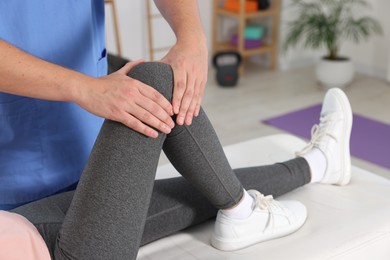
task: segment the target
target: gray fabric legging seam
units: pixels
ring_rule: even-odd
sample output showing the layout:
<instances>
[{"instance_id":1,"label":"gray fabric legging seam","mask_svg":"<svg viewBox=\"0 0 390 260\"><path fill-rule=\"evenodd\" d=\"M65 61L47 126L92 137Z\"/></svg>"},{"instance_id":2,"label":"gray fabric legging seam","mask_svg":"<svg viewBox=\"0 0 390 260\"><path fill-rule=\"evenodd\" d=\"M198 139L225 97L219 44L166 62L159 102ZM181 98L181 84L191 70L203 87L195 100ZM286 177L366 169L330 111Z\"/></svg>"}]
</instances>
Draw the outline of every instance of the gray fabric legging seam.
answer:
<instances>
[{"instance_id":1,"label":"gray fabric legging seam","mask_svg":"<svg viewBox=\"0 0 390 260\"><path fill-rule=\"evenodd\" d=\"M185 130L185 126L175 127L167 137L166 141L163 146L164 151L174 167L199 190L206 195L215 207L220 208L227 208L233 206L242 197L243 187L237 179L228 163L215 132L202 109L201 109L198 117L193 119L193 124L187 127L191 132ZM221 178L225 184L225 188L219 185L214 185L221 182ZM231 194L236 194L235 199L231 200ZM226 186L228 186L229 193L226 192ZM179 146L185 143L186 147ZM208 159L212 158L212 161L205 160ZM214 166L210 169L210 164ZM218 187L218 191L215 191L216 187ZM176 135L179 130L180 134Z\"/></svg>"},{"instance_id":2,"label":"gray fabric legging seam","mask_svg":"<svg viewBox=\"0 0 390 260\"><path fill-rule=\"evenodd\" d=\"M215 169L212 165L207 157L204 153L199 144L188 127L186 126L184 126L184 128L189 134L198 147L203 157L207 162L212 171L215 175L219 181L220 185L224 188L226 192L234 202L234 203L238 203L241 199L243 195L243 192L240 193L240 197L237 199L235 198L227 188L225 185L225 184L221 179L219 175ZM218 208L222 209L226 207L226 205L214 205Z\"/></svg>"},{"instance_id":3,"label":"gray fabric legging seam","mask_svg":"<svg viewBox=\"0 0 390 260\"><path fill-rule=\"evenodd\" d=\"M167 213L171 212L175 210L177 210L185 206L183 205L177 205L173 207L171 207L162 211L158 213L147 217L147 220L151 220L152 219L160 216Z\"/></svg>"}]
</instances>

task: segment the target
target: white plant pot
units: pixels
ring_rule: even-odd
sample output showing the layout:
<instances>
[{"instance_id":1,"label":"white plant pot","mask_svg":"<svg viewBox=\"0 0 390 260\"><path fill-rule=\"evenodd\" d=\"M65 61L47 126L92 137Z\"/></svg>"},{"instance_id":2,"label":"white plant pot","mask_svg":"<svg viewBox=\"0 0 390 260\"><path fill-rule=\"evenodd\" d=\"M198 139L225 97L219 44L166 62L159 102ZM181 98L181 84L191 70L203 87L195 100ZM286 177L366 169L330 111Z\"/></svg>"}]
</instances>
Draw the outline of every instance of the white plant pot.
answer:
<instances>
[{"instance_id":1,"label":"white plant pot","mask_svg":"<svg viewBox=\"0 0 390 260\"><path fill-rule=\"evenodd\" d=\"M347 86L352 80L354 76L354 67L352 62L350 59L330 60L324 58L317 64L316 72L317 78L320 84L326 88L332 88L336 87L339 88L343 88Z\"/></svg>"}]
</instances>

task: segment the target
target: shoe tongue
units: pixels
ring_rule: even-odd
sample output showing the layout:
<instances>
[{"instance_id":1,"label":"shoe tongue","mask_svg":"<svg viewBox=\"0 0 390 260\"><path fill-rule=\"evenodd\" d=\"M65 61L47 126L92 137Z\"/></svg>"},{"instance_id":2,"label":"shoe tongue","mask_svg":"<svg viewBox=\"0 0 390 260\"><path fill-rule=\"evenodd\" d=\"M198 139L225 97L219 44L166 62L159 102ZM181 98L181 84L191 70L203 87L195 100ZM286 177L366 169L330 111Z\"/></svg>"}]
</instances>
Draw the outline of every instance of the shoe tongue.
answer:
<instances>
[{"instance_id":1,"label":"shoe tongue","mask_svg":"<svg viewBox=\"0 0 390 260\"><path fill-rule=\"evenodd\" d=\"M256 200L255 196L249 193L248 193L252 199L251 209L254 210L256 206Z\"/></svg>"},{"instance_id":2,"label":"shoe tongue","mask_svg":"<svg viewBox=\"0 0 390 260\"><path fill-rule=\"evenodd\" d=\"M251 207L253 211L256 207L256 201L254 198L251 206Z\"/></svg>"}]
</instances>

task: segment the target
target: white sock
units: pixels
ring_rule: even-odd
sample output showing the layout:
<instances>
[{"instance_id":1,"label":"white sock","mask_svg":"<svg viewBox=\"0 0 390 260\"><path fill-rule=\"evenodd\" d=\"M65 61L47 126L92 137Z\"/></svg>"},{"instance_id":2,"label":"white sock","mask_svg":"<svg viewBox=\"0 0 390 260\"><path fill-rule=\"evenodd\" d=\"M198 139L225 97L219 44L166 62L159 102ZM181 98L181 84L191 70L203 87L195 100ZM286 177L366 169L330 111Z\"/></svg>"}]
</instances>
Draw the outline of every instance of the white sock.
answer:
<instances>
[{"instance_id":1,"label":"white sock","mask_svg":"<svg viewBox=\"0 0 390 260\"><path fill-rule=\"evenodd\" d=\"M249 195L245 189L244 188L244 192L243 197L239 203L234 207L230 209L225 209L220 211L223 213L223 214L230 218L237 219L245 219L249 217L253 211L253 203L254 201L253 197Z\"/></svg>"},{"instance_id":2,"label":"white sock","mask_svg":"<svg viewBox=\"0 0 390 260\"><path fill-rule=\"evenodd\" d=\"M326 170L327 164L326 158L323 152L319 149L315 147L312 149L303 156L303 158L305 158L309 165L311 172L312 177L311 179L311 183L318 182L320 182L323 178Z\"/></svg>"}]
</instances>

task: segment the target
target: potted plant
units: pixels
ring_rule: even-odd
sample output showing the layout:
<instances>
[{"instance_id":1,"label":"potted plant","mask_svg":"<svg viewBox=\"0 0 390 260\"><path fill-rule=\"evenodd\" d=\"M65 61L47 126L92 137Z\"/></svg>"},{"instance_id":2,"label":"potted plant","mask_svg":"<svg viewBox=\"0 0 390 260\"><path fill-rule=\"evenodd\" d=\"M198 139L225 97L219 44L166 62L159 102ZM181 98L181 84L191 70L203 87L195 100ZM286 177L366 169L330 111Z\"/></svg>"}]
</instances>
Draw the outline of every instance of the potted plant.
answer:
<instances>
[{"instance_id":1,"label":"potted plant","mask_svg":"<svg viewBox=\"0 0 390 260\"><path fill-rule=\"evenodd\" d=\"M352 81L354 73L352 61L347 57L340 56L339 52L341 44L348 39L358 44L361 40L367 40L372 34L381 34L382 30L381 26L375 19L365 16L356 17L356 13L352 10L357 7L369 7L368 3L363 0L293 0L292 6L298 11L297 18L289 23L288 31L284 46L285 51L289 48L297 45L297 43L302 42L306 48L317 49L326 48L328 53L322 58L317 67L316 72L318 80L322 85L329 88L334 87L344 87Z\"/></svg>"}]
</instances>

